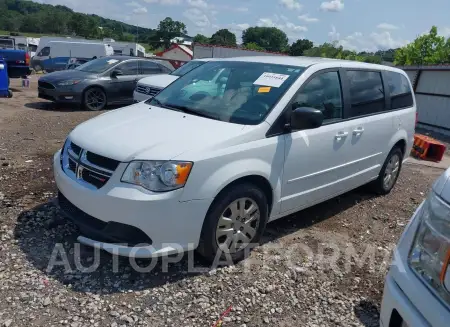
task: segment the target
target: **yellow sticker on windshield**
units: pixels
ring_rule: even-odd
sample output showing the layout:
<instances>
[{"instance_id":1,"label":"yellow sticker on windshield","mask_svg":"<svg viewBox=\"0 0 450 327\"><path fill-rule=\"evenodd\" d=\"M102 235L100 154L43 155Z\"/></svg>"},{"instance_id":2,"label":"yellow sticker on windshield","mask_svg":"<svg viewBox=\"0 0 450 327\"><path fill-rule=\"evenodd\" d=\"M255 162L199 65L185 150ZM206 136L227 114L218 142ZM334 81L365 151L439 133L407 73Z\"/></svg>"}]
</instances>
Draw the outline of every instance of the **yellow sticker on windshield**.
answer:
<instances>
[{"instance_id":1,"label":"yellow sticker on windshield","mask_svg":"<svg viewBox=\"0 0 450 327\"><path fill-rule=\"evenodd\" d=\"M271 87L261 87L258 89L258 93L269 93L271 89Z\"/></svg>"}]
</instances>

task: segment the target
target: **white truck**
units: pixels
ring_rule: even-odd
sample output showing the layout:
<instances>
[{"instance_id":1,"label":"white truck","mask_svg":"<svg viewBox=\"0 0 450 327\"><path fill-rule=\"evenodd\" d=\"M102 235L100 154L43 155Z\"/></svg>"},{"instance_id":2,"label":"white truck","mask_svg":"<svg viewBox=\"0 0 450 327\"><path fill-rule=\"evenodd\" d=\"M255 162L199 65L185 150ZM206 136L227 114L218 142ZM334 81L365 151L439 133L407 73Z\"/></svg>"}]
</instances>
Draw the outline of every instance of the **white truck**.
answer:
<instances>
[{"instance_id":1,"label":"white truck","mask_svg":"<svg viewBox=\"0 0 450 327\"><path fill-rule=\"evenodd\" d=\"M51 41L39 52L32 58L32 66L41 68L35 70L44 70L48 72L58 71L66 69L67 65L72 58L89 60L112 55L114 54L113 48L109 44L99 43L56 41Z\"/></svg>"}]
</instances>

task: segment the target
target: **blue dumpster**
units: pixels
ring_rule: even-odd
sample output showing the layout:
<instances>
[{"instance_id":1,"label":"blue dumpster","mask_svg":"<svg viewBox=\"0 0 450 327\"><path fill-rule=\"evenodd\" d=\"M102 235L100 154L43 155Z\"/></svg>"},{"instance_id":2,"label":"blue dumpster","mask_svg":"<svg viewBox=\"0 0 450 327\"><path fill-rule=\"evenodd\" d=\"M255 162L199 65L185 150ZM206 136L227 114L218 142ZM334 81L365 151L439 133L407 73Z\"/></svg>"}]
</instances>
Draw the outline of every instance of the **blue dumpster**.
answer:
<instances>
[{"instance_id":1,"label":"blue dumpster","mask_svg":"<svg viewBox=\"0 0 450 327\"><path fill-rule=\"evenodd\" d=\"M2 59L0 57L0 97L6 97L10 98L12 97L12 93L9 89L9 81L6 62Z\"/></svg>"}]
</instances>

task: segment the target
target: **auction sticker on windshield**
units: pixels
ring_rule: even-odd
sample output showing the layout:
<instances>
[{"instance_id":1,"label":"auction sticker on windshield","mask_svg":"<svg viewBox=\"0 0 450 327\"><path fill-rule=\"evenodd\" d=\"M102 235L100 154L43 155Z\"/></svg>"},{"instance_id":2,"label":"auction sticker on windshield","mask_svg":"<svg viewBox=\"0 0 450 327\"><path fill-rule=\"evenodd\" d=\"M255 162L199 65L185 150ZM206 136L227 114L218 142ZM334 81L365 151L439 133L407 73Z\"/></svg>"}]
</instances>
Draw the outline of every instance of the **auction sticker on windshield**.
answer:
<instances>
[{"instance_id":1,"label":"auction sticker on windshield","mask_svg":"<svg viewBox=\"0 0 450 327\"><path fill-rule=\"evenodd\" d=\"M113 59L111 59L106 62L111 65L112 64L114 64L118 62L120 60Z\"/></svg>"},{"instance_id":2,"label":"auction sticker on windshield","mask_svg":"<svg viewBox=\"0 0 450 327\"><path fill-rule=\"evenodd\" d=\"M273 87L277 88L281 86L290 76L290 75L279 74L267 72L265 72L252 84L259 85Z\"/></svg>"}]
</instances>

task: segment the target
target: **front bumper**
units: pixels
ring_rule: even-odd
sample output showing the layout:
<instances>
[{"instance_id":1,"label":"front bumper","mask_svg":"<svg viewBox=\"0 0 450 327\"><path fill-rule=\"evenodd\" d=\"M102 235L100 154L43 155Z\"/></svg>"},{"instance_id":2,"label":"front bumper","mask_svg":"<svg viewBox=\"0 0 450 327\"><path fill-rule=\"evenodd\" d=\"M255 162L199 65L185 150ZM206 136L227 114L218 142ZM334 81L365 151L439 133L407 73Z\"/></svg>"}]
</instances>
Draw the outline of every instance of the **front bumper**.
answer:
<instances>
[{"instance_id":1,"label":"front bumper","mask_svg":"<svg viewBox=\"0 0 450 327\"><path fill-rule=\"evenodd\" d=\"M450 310L424 283L414 272L409 266L407 260L412 243L419 224L418 213L420 213L423 203L416 211L402 236L394 253L393 265L391 267L386 280L380 315L380 325L386 327L392 326L397 327L392 321L395 317L397 312L402 321L410 327L438 327L447 326L450 319Z\"/></svg>"},{"instance_id":2,"label":"front bumper","mask_svg":"<svg viewBox=\"0 0 450 327\"><path fill-rule=\"evenodd\" d=\"M59 103L65 103L82 104L82 93L75 91L71 89L62 89L64 88L59 89L57 88L53 89L49 89L38 87L38 96L39 98Z\"/></svg>"},{"instance_id":3,"label":"front bumper","mask_svg":"<svg viewBox=\"0 0 450 327\"><path fill-rule=\"evenodd\" d=\"M145 101L151 98L151 96L146 94L141 93L134 91L133 96L133 101L136 102L140 102Z\"/></svg>"},{"instance_id":4,"label":"front bumper","mask_svg":"<svg viewBox=\"0 0 450 327\"><path fill-rule=\"evenodd\" d=\"M121 175L127 164L121 163L108 182L101 188L97 190L88 189L66 175L60 166L60 151L54 155L54 176L59 191L77 208L88 216L96 217L92 220L92 228L96 228L99 221L106 223L113 222L135 227L147 235L152 240L151 245L139 246L130 246L87 237L85 235L78 237L78 241L84 244L98 248L114 254L138 258L149 258L173 254L197 248L204 219L212 200L196 200L181 202L180 199L183 189L176 190L171 192L157 193L147 191L138 187L120 182ZM75 214L71 219L77 224L77 218ZM80 229L86 228L85 219Z\"/></svg>"}]
</instances>

